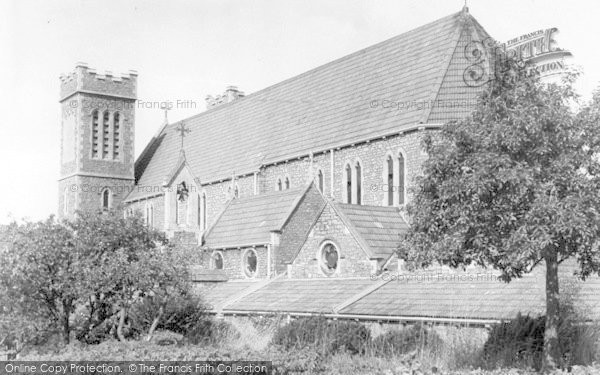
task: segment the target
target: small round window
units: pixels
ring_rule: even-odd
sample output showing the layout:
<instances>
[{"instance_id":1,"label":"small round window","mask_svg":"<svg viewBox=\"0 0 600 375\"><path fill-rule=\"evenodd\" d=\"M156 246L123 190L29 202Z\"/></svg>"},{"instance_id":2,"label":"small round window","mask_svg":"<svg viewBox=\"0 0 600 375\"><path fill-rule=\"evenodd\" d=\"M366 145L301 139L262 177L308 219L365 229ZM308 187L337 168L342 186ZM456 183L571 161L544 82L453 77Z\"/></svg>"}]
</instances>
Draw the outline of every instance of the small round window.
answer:
<instances>
[{"instance_id":1,"label":"small round window","mask_svg":"<svg viewBox=\"0 0 600 375\"><path fill-rule=\"evenodd\" d=\"M243 268L244 272L247 277L252 277L256 276L257 270L257 255L255 250L251 249L249 249L244 253L243 260Z\"/></svg>"},{"instance_id":2,"label":"small round window","mask_svg":"<svg viewBox=\"0 0 600 375\"><path fill-rule=\"evenodd\" d=\"M223 257L221 253L220 252L216 252L212 254L211 261L211 268L214 269L223 269Z\"/></svg>"},{"instance_id":3,"label":"small round window","mask_svg":"<svg viewBox=\"0 0 600 375\"><path fill-rule=\"evenodd\" d=\"M327 242L321 247L321 251L320 258L321 268L324 273L329 276L334 274L338 268L339 256L339 252L336 246L332 242Z\"/></svg>"}]
</instances>

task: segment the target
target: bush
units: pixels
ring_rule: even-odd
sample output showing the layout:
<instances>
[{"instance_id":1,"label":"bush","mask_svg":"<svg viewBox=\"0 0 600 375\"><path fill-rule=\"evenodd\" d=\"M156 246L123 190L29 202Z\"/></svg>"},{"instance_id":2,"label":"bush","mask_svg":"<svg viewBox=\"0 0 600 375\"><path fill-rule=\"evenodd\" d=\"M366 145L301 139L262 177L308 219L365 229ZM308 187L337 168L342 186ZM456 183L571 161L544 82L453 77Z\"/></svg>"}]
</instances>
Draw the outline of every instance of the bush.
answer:
<instances>
[{"instance_id":1,"label":"bush","mask_svg":"<svg viewBox=\"0 0 600 375\"><path fill-rule=\"evenodd\" d=\"M543 355L545 324L545 316L534 318L527 316L523 316L519 314L514 320L493 326L488 339L484 346L483 354L486 365L493 367L502 367L511 366L541 368ZM597 359L597 341L600 334L597 327L579 324L568 315L564 315L560 318L558 331L560 352L561 352L562 367L567 367L575 365L588 365Z\"/></svg>"},{"instance_id":2,"label":"bush","mask_svg":"<svg viewBox=\"0 0 600 375\"><path fill-rule=\"evenodd\" d=\"M425 348L437 347L441 343L441 339L434 331L427 328L422 325L413 325L404 329L390 331L373 339L370 349L374 356L385 357L393 357L417 351L421 351Z\"/></svg>"},{"instance_id":3,"label":"bush","mask_svg":"<svg viewBox=\"0 0 600 375\"><path fill-rule=\"evenodd\" d=\"M315 349L319 354L328 355L341 352L348 352L352 354L364 353L371 339L370 331L360 323L343 321L332 321L322 317L309 317L295 320L288 324L279 328L276 332L272 340L273 344L281 346L286 350L296 350L308 347Z\"/></svg>"}]
</instances>

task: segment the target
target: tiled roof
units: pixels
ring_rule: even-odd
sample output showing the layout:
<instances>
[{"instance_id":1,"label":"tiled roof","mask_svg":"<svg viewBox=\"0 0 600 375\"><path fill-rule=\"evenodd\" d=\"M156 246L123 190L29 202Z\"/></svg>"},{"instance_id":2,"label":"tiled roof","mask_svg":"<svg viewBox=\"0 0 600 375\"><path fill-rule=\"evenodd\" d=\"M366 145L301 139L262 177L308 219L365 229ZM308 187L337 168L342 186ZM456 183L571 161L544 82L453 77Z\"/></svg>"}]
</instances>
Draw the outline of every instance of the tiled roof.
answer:
<instances>
[{"instance_id":1,"label":"tiled roof","mask_svg":"<svg viewBox=\"0 0 600 375\"><path fill-rule=\"evenodd\" d=\"M248 289L257 283L253 281L239 281L235 280L216 284L214 287L203 290L201 293L203 300L211 309L215 308Z\"/></svg>"},{"instance_id":2,"label":"tiled roof","mask_svg":"<svg viewBox=\"0 0 600 375\"><path fill-rule=\"evenodd\" d=\"M205 240L205 245L212 248L219 248L236 247L248 245L265 244L270 242L270 231L279 229L305 190L302 188L279 191L253 196L234 199L206 235Z\"/></svg>"},{"instance_id":3,"label":"tiled roof","mask_svg":"<svg viewBox=\"0 0 600 375\"><path fill-rule=\"evenodd\" d=\"M388 207L346 204L336 203L337 208L358 233L366 245L368 251L370 251L372 256L388 256L394 253L398 246L402 234L408 230L408 225L401 215L398 207Z\"/></svg>"},{"instance_id":4,"label":"tiled roof","mask_svg":"<svg viewBox=\"0 0 600 375\"><path fill-rule=\"evenodd\" d=\"M545 303L544 284L532 276L526 276L522 279L507 283L498 280L489 273L474 274L470 273L450 273L444 274L424 273L416 276L422 277L411 280L400 278L390 282L340 311L343 314L415 317L481 319L509 319L514 317L520 312L525 314L538 315L545 311Z\"/></svg>"},{"instance_id":5,"label":"tiled roof","mask_svg":"<svg viewBox=\"0 0 600 375\"><path fill-rule=\"evenodd\" d=\"M373 285L374 281L362 278L354 278L352 279L277 279L258 290L233 303L224 306L223 312L232 311L289 312L332 313L335 307L353 296L361 290Z\"/></svg>"},{"instance_id":6,"label":"tiled roof","mask_svg":"<svg viewBox=\"0 0 600 375\"><path fill-rule=\"evenodd\" d=\"M429 121L429 103L436 99L460 38L477 23L470 15L459 12L344 57L242 98L206 111L183 121L192 130L186 139L186 155L192 172L202 183L228 179L233 173L242 174L258 171L261 165L285 160L332 148L396 133ZM175 130L176 123L165 126L146 148L136 163L136 181L139 186L160 186L178 160L180 140ZM481 87L467 87L460 81L461 90L446 90L445 99L464 100L481 91ZM148 189L133 189L127 200L133 200L146 196ZM402 110L382 107L383 100L402 103ZM464 107L457 112L450 113L451 117L460 118L471 110ZM464 56L458 55L465 67L468 62ZM437 114L436 123L442 118Z\"/></svg>"},{"instance_id":7,"label":"tiled roof","mask_svg":"<svg viewBox=\"0 0 600 375\"><path fill-rule=\"evenodd\" d=\"M339 279L276 279L237 299L232 299L234 295L239 296L243 289L237 288L228 302L217 289L216 293L224 313L255 313L259 312L290 313L319 313L356 318L389 320L436 319L464 320L486 322L513 319L518 313L537 316L545 313L545 290L544 267L538 267L536 271L507 283L497 279L498 272L482 270L456 271L425 271L418 273L388 274L386 283L381 277L376 280L361 278ZM567 291L565 280L561 281L563 295L569 292L579 312L588 319L600 319L600 278L596 275L583 282L575 282ZM573 268L561 267L561 279L571 275ZM210 292L215 296L215 288ZM222 284L237 284L230 282Z\"/></svg>"},{"instance_id":8,"label":"tiled roof","mask_svg":"<svg viewBox=\"0 0 600 375\"><path fill-rule=\"evenodd\" d=\"M228 277L224 270L214 269L208 269L201 266L195 266L190 268L190 277L191 281L199 282L204 281L227 281Z\"/></svg>"}]
</instances>

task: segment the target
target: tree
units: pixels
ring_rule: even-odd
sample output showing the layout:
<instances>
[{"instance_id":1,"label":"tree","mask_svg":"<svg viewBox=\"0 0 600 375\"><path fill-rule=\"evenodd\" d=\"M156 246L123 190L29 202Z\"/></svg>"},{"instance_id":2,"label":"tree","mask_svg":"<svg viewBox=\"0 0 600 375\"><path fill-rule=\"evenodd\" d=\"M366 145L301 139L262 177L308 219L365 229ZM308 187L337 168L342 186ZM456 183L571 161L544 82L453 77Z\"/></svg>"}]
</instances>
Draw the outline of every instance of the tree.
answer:
<instances>
[{"instance_id":1,"label":"tree","mask_svg":"<svg viewBox=\"0 0 600 375\"><path fill-rule=\"evenodd\" d=\"M542 262L546 265L546 320L544 346L544 369L553 369L559 364L558 336L559 302L558 265L567 258L575 258L579 266L579 276L583 278L600 271L600 255L597 249L597 241L600 235L600 166L598 159L600 148L600 94L596 93L592 101L577 111L572 108L578 97L571 88L576 75L571 73L561 85L546 85L541 83L534 69L510 59L498 62L498 74L485 91L474 113L464 120L445 125L440 132L425 138L424 146L429 156L424 164L423 175L416 180L413 199L407 208L412 227L399 249L399 256L415 266L428 266L437 262L454 267L475 264L500 270L505 281L520 277Z\"/></svg>"},{"instance_id":2,"label":"tree","mask_svg":"<svg viewBox=\"0 0 600 375\"><path fill-rule=\"evenodd\" d=\"M188 261L170 246L163 234L147 226L139 215L124 218L116 210L102 214L92 213L80 213L75 221L68 224L76 235L76 246L81 255L82 267L88 271L81 275L80 282L86 292L85 305L88 317L86 325L80 333L80 337L87 335L117 315L116 333L119 339L125 341L125 336L123 330L128 316L128 312L132 305L141 301L144 297L161 293L165 290L175 293L186 289L188 285L187 269Z\"/></svg>"},{"instance_id":3,"label":"tree","mask_svg":"<svg viewBox=\"0 0 600 375\"><path fill-rule=\"evenodd\" d=\"M0 264L0 290L4 291L5 305L9 311L4 311L4 316L8 317L13 327L26 325L29 335L58 329L62 331L64 341L68 343L71 330L71 316L74 311L79 295L77 280L77 260L72 232L51 217L45 221L18 225L14 223L9 226L6 235L8 245L2 256L3 260Z\"/></svg>"},{"instance_id":4,"label":"tree","mask_svg":"<svg viewBox=\"0 0 600 375\"><path fill-rule=\"evenodd\" d=\"M76 313L85 315L84 321L76 327L79 339L89 342L94 341L92 337L98 332L101 336L116 333L120 340L125 340L124 328L129 308L146 296L167 291L171 293L186 290L188 283L187 269L188 261L169 245L163 234L146 226L140 216L124 218L119 212L111 212L79 213L73 221L58 222L52 217L42 222L10 225L0 236L7 245L2 254L3 261L0 265L1 318L9 317L9 324L22 323L23 327L20 331L32 333L61 331L64 343L69 344Z\"/></svg>"}]
</instances>

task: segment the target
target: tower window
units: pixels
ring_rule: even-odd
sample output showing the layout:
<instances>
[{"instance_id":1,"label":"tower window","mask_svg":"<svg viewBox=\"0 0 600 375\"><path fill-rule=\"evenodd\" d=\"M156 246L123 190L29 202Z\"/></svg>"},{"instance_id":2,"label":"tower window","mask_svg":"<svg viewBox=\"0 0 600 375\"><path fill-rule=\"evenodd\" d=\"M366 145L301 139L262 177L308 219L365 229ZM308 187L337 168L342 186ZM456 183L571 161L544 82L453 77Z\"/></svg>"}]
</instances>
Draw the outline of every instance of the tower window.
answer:
<instances>
[{"instance_id":1,"label":"tower window","mask_svg":"<svg viewBox=\"0 0 600 375\"><path fill-rule=\"evenodd\" d=\"M276 187L277 191L281 191L282 189L282 183L281 178L278 178L277 180Z\"/></svg>"},{"instance_id":2,"label":"tower window","mask_svg":"<svg viewBox=\"0 0 600 375\"><path fill-rule=\"evenodd\" d=\"M113 116L113 159L118 159L119 157L120 151L119 147L120 141L121 117L119 112L115 112Z\"/></svg>"},{"instance_id":3,"label":"tower window","mask_svg":"<svg viewBox=\"0 0 600 375\"><path fill-rule=\"evenodd\" d=\"M92 158L98 158L99 156L99 144L100 140L99 127L99 114L97 110L92 111Z\"/></svg>"},{"instance_id":4,"label":"tower window","mask_svg":"<svg viewBox=\"0 0 600 375\"><path fill-rule=\"evenodd\" d=\"M243 256L243 270L245 275L250 278L255 277L257 273L257 252L253 249L247 249Z\"/></svg>"},{"instance_id":5,"label":"tower window","mask_svg":"<svg viewBox=\"0 0 600 375\"><path fill-rule=\"evenodd\" d=\"M110 121L110 116L108 111L103 112L103 117L102 124L103 122L102 131L102 136L103 140L102 145L102 158L107 159L109 156L109 143Z\"/></svg>"},{"instance_id":6,"label":"tower window","mask_svg":"<svg viewBox=\"0 0 600 375\"><path fill-rule=\"evenodd\" d=\"M103 190L101 196L101 205L102 209L106 210L110 209L111 203L111 201L110 190L107 188Z\"/></svg>"},{"instance_id":7,"label":"tower window","mask_svg":"<svg viewBox=\"0 0 600 375\"><path fill-rule=\"evenodd\" d=\"M239 198L239 188L237 184L236 183L234 190L234 196L235 198Z\"/></svg>"},{"instance_id":8,"label":"tower window","mask_svg":"<svg viewBox=\"0 0 600 375\"><path fill-rule=\"evenodd\" d=\"M285 188L287 191L290 187L290 181L288 177L286 177L285 180Z\"/></svg>"},{"instance_id":9,"label":"tower window","mask_svg":"<svg viewBox=\"0 0 600 375\"><path fill-rule=\"evenodd\" d=\"M69 201L69 192L68 188L65 188L63 196L63 212L65 216L68 215Z\"/></svg>"},{"instance_id":10,"label":"tower window","mask_svg":"<svg viewBox=\"0 0 600 375\"><path fill-rule=\"evenodd\" d=\"M145 220L146 224L149 228L153 228L154 226L154 215L153 204L151 203L147 203L145 209Z\"/></svg>"}]
</instances>

